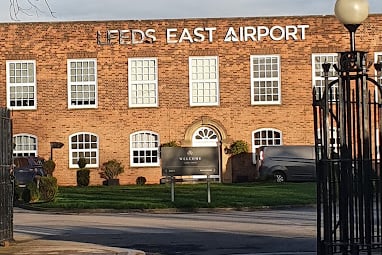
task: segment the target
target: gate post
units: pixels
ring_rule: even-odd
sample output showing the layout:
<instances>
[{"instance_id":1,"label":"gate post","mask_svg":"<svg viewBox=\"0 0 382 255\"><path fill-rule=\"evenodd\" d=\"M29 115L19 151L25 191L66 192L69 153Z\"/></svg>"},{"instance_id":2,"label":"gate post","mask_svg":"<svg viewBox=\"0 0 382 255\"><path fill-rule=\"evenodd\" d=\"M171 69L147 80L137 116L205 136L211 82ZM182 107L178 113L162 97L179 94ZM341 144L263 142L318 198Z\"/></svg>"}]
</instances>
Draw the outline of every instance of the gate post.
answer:
<instances>
[{"instance_id":1,"label":"gate post","mask_svg":"<svg viewBox=\"0 0 382 255\"><path fill-rule=\"evenodd\" d=\"M381 141L382 135L382 104L381 100L382 88L376 81L368 77L367 52L355 51L355 33L357 29L368 14L368 7L367 0L337 0L335 10L337 18L343 23L350 33L350 51L338 53L338 64L333 66L337 73L338 79L329 83L328 78L330 64L323 64L325 80L325 92L313 94L314 121L316 150L317 188L317 250L319 255L341 254L345 255L370 254L381 254L382 242L382 195L380 153L382 153ZM375 69L380 74L381 65L375 65ZM334 91L334 85L338 85L338 91Z\"/></svg>"},{"instance_id":2,"label":"gate post","mask_svg":"<svg viewBox=\"0 0 382 255\"><path fill-rule=\"evenodd\" d=\"M10 117L10 111L2 107L0 110L1 119L0 124L0 244L5 244L5 243L13 240L13 197L14 191L13 182L11 178L12 152L13 154L12 137L12 125Z\"/></svg>"}]
</instances>

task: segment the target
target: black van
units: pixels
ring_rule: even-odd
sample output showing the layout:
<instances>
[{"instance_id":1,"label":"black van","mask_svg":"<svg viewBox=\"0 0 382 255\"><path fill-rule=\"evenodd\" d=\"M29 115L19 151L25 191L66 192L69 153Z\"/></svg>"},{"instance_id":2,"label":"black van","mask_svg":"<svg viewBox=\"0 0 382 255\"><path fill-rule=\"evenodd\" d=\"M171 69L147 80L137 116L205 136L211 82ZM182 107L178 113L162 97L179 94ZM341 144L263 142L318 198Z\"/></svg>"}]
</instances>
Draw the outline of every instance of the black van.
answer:
<instances>
[{"instance_id":1,"label":"black van","mask_svg":"<svg viewBox=\"0 0 382 255\"><path fill-rule=\"evenodd\" d=\"M294 181L313 181L316 177L315 149L313 145L284 145L280 146L263 146L257 149L257 159L256 166L260 175L260 179L272 179L277 182Z\"/></svg>"}]
</instances>

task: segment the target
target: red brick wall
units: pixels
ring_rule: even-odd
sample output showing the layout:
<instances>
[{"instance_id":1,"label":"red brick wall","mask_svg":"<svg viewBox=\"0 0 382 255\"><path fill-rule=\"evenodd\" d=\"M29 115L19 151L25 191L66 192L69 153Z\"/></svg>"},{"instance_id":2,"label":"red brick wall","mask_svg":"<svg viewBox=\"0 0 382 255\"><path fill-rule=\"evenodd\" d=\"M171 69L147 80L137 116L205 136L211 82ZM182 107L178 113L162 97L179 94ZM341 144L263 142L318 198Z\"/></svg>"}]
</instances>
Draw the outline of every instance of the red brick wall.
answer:
<instances>
[{"instance_id":1,"label":"red brick wall","mask_svg":"<svg viewBox=\"0 0 382 255\"><path fill-rule=\"evenodd\" d=\"M249 18L171 20L91 22L38 23L0 23L0 81L2 85L0 89L1 106L6 106L6 84L5 61L17 59L36 59L37 69L37 87L38 93L37 110L27 111L13 111L14 134L25 133L37 135L39 144L38 149L40 156L48 158L50 154L50 141L59 141L65 144L63 148L54 150L54 158L57 166L54 174L58 179L59 185L76 185L76 171L68 168L69 136L77 132L91 132L99 135L99 164L114 158L123 162L126 172L119 177L122 184L135 183L136 176L145 176L149 183L158 183L161 176L161 168L133 168L129 166L129 139L131 133L141 130L150 130L158 133L162 143L173 140L182 141L185 137L185 131L194 122L206 116L222 124L229 140L245 140L251 145L251 132L260 128L275 128L282 131L284 144L313 144L312 87L311 53L349 51L349 36L344 27L332 16L308 16L301 17ZM277 54L281 56L282 101L281 105L270 105L252 106L250 102L250 67L249 60L251 54ZM219 56L220 105L215 107L189 107L188 58L196 55L209 56ZM67 58L97 58L98 70L98 108L69 110L67 102ZM128 108L128 72L127 60L132 57L158 57L159 85L159 108ZM275 26L309 25L305 40L273 41L268 38L254 42L222 42L228 27L253 26ZM156 31L157 41L151 44L121 45L98 45L96 38L97 31L132 29L144 30L153 27ZM358 29L356 41L357 49L370 52L368 61L373 61L373 52L382 51L382 15L373 15ZM180 31L184 28L192 29L196 27L216 27L213 43L208 42L167 44L165 40L165 28L176 28ZM96 168L91 173L91 184L102 184Z\"/></svg>"}]
</instances>

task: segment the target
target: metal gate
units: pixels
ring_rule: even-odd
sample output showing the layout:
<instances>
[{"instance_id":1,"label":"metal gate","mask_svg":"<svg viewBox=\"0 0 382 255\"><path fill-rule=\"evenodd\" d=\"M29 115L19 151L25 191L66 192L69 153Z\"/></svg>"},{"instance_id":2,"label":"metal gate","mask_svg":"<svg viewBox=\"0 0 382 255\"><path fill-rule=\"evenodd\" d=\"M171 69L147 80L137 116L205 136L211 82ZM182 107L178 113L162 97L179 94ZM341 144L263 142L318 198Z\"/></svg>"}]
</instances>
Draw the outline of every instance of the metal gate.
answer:
<instances>
[{"instance_id":1,"label":"metal gate","mask_svg":"<svg viewBox=\"0 0 382 255\"><path fill-rule=\"evenodd\" d=\"M13 182L11 179L11 173L10 173L12 161L12 152L13 148L12 143L12 122L10 118L10 111L1 107L0 112L1 116L0 129L0 243L13 240L13 197L14 191L13 186Z\"/></svg>"},{"instance_id":2,"label":"metal gate","mask_svg":"<svg viewBox=\"0 0 382 255\"><path fill-rule=\"evenodd\" d=\"M380 156L382 152L381 142L382 132L381 88L376 81L368 77L367 71L366 53L356 51L338 53L338 65L333 65L338 76L336 80L329 82L329 72L330 64L326 63L322 65L325 79L325 87L323 91L314 90L313 99L317 176L317 253L322 255L339 254L381 254L382 240L382 192ZM380 77L380 64L376 64L374 69L379 70L378 77Z\"/></svg>"}]
</instances>

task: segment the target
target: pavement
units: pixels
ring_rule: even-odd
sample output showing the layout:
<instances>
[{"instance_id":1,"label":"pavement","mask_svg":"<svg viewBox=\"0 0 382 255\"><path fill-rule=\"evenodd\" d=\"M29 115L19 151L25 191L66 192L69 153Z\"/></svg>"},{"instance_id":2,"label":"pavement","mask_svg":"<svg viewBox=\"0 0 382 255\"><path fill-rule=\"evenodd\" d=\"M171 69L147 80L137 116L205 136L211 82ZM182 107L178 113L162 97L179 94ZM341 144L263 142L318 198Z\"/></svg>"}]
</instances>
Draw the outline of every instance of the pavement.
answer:
<instances>
[{"instance_id":1,"label":"pavement","mask_svg":"<svg viewBox=\"0 0 382 255\"><path fill-rule=\"evenodd\" d=\"M20 233L14 232L14 241L5 243L3 247L0 247L0 254L15 255L94 255L149 255L142 251L138 250L118 248L116 247L110 247L94 244L69 241L51 240L47 240L40 237L36 235Z\"/></svg>"}]
</instances>

